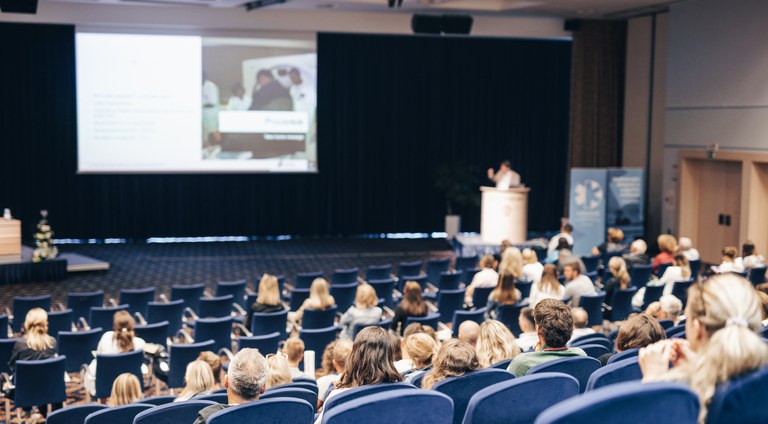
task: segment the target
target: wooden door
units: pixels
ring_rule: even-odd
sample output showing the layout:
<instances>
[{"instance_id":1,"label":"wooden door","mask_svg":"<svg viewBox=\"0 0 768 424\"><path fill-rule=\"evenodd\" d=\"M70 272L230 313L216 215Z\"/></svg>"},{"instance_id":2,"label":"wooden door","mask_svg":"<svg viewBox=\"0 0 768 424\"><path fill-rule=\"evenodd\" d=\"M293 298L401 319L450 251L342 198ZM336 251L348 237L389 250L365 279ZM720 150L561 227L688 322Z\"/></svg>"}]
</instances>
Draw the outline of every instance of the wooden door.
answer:
<instances>
[{"instance_id":1,"label":"wooden door","mask_svg":"<svg viewBox=\"0 0 768 424\"><path fill-rule=\"evenodd\" d=\"M739 250L739 225L741 194L741 178L742 166L741 162L715 161L697 161L699 181L698 188L698 248L704 261L717 264L721 262L721 251L724 246L736 246Z\"/></svg>"}]
</instances>

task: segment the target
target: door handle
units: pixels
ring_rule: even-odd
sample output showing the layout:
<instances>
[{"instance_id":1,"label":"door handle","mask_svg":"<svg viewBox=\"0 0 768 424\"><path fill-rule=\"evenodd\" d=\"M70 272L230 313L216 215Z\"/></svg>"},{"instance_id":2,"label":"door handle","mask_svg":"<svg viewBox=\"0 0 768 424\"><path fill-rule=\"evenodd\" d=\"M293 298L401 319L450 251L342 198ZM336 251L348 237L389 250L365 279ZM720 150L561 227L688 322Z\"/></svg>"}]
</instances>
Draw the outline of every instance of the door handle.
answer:
<instances>
[{"instance_id":1,"label":"door handle","mask_svg":"<svg viewBox=\"0 0 768 424\"><path fill-rule=\"evenodd\" d=\"M725 218L724 214L719 214L718 217L718 225L724 225Z\"/></svg>"},{"instance_id":2,"label":"door handle","mask_svg":"<svg viewBox=\"0 0 768 424\"><path fill-rule=\"evenodd\" d=\"M727 226L731 226L731 215L726 215L725 218L725 225Z\"/></svg>"}]
</instances>

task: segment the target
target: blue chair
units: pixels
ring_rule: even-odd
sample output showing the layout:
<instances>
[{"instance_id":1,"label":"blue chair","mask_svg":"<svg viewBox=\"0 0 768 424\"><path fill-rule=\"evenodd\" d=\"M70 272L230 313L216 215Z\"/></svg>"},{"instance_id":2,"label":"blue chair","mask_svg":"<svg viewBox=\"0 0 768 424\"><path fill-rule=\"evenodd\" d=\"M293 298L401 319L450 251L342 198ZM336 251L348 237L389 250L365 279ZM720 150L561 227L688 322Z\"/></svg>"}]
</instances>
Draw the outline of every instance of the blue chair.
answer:
<instances>
[{"instance_id":1,"label":"blue chair","mask_svg":"<svg viewBox=\"0 0 768 424\"><path fill-rule=\"evenodd\" d=\"M452 321L452 329L453 337L458 337L458 330L460 326L463 322L468 320L473 321L479 324L483 324L486 308L476 309L477 310L469 311L457 310L454 314Z\"/></svg>"},{"instance_id":2,"label":"blue chair","mask_svg":"<svg viewBox=\"0 0 768 424\"><path fill-rule=\"evenodd\" d=\"M482 270L479 268L467 268L462 271L462 274L461 281L467 285L469 285L472 281L475 275L476 274Z\"/></svg>"},{"instance_id":3,"label":"blue chair","mask_svg":"<svg viewBox=\"0 0 768 424\"><path fill-rule=\"evenodd\" d=\"M111 331L114 327L114 314L119 311L127 311L128 307L127 305L119 305L114 307L92 307L90 311L90 316L88 322L91 328L101 328L105 331Z\"/></svg>"},{"instance_id":4,"label":"blue chair","mask_svg":"<svg viewBox=\"0 0 768 424\"><path fill-rule=\"evenodd\" d=\"M464 298L465 291L462 288L457 290L441 290L438 295L438 308L440 316L439 321L445 323L452 322L455 312L463 310Z\"/></svg>"},{"instance_id":5,"label":"blue chair","mask_svg":"<svg viewBox=\"0 0 768 424\"><path fill-rule=\"evenodd\" d=\"M0 314L0 339L7 337L12 337L12 334L9 334L10 331L9 326L9 319L7 314Z\"/></svg>"},{"instance_id":6,"label":"blue chair","mask_svg":"<svg viewBox=\"0 0 768 424\"><path fill-rule=\"evenodd\" d=\"M214 393L216 394L211 394L198 397L195 399L198 400L210 401L215 402L221 404L228 404L228 394L224 393Z\"/></svg>"},{"instance_id":7,"label":"blue chair","mask_svg":"<svg viewBox=\"0 0 768 424\"><path fill-rule=\"evenodd\" d=\"M199 299L204 296L205 284L199 283L200 284L184 285L173 285L171 288L171 300L183 300L185 307L189 308L197 314L199 311Z\"/></svg>"},{"instance_id":8,"label":"blue chair","mask_svg":"<svg viewBox=\"0 0 768 424\"><path fill-rule=\"evenodd\" d=\"M372 279L378 280L387 279L392 277L392 264L385 264L383 265L372 265L367 268L366 273L365 280L369 281Z\"/></svg>"},{"instance_id":9,"label":"blue chair","mask_svg":"<svg viewBox=\"0 0 768 424\"><path fill-rule=\"evenodd\" d=\"M200 298L198 308L199 311L197 315L201 318L219 318L231 316L234 301L234 297L231 295L224 295L226 296L210 297L208 298L204 297Z\"/></svg>"},{"instance_id":10,"label":"blue chair","mask_svg":"<svg viewBox=\"0 0 768 424\"><path fill-rule=\"evenodd\" d=\"M309 298L310 292L310 288L293 288L290 294L289 307L291 311L297 311L302 305L305 300Z\"/></svg>"},{"instance_id":11,"label":"blue chair","mask_svg":"<svg viewBox=\"0 0 768 424\"><path fill-rule=\"evenodd\" d=\"M183 402L164 404L141 412L135 416L133 424L168 424L191 423L195 420L200 410L208 406L217 404L215 402L199 400L189 400Z\"/></svg>"},{"instance_id":12,"label":"blue chair","mask_svg":"<svg viewBox=\"0 0 768 424\"><path fill-rule=\"evenodd\" d=\"M311 329L327 328L334 325L334 319L338 311L337 307L335 306L323 310L313 309L305 309L303 315L301 323L302 328Z\"/></svg>"},{"instance_id":13,"label":"blue chair","mask_svg":"<svg viewBox=\"0 0 768 424\"><path fill-rule=\"evenodd\" d=\"M396 383L385 383L355 387L340 393L327 400L323 406L324 411L327 412L337 406L353 400L374 394L379 393L396 390L411 389L417 389L417 386L402 382L398 382Z\"/></svg>"},{"instance_id":14,"label":"blue chair","mask_svg":"<svg viewBox=\"0 0 768 424\"><path fill-rule=\"evenodd\" d=\"M302 328L299 334L299 338L305 343L305 350L313 350L315 353L315 369L321 368L322 354L327 346L336 339L340 328L336 326L332 326L321 329L308 329Z\"/></svg>"},{"instance_id":15,"label":"blue chair","mask_svg":"<svg viewBox=\"0 0 768 424\"><path fill-rule=\"evenodd\" d=\"M645 291L643 299L643 310L645 310L651 303L659 300L663 293L665 286L661 285L647 286L645 287Z\"/></svg>"},{"instance_id":16,"label":"blue chair","mask_svg":"<svg viewBox=\"0 0 768 424\"><path fill-rule=\"evenodd\" d=\"M194 335L196 341L214 340L214 351L224 348L231 349L232 347L231 334L233 322L233 318L231 316L219 318L201 318L196 321L195 326Z\"/></svg>"},{"instance_id":17,"label":"blue chair","mask_svg":"<svg viewBox=\"0 0 768 424\"><path fill-rule=\"evenodd\" d=\"M669 262L667 263L663 263L659 265L656 275L659 277L663 276L665 272L668 267L673 265L673 262Z\"/></svg>"},{"instance_id":18,"label":"blue chair","mask_svg":"<svg viewBox=\"0 0 768 424\"><path fill-rule=\"evenodd\" d=\"M204 351L214 351L214 340L208 340L202 342L190 344L174 344L169 347L169 368L167 384L169 388L176 388L184 386L184 377L187 365L191 362L197 359L200 353Z\"/></svg>"},{"instance_id":19,"label":"blue chair","mask_svg":"<svg viewBox=\"0 0 768 424\"><path fill-rule=\"evenodd\" d=\"M399 262L398 267L397 275L398 279L402 279L406 276L421 276L421 270L423 265L422 261L413 261L407 262Z\"/></svg>"},{"instance_id":20,"label":"blue chair","mask_svg":"<svg viewBox=\"0 0 768 424\"><path fill-rule=\"evenodd\" d=\"M432 389L438 392L443 393L450 397L453 401L454 418L452 423L457 424L461 423L465 414L467 406L472 396L482 389L495 384L515 378L512 374L508 372L493 368L488 368L469 373L458 377L449 377L435 384Z\"/></svg>"},{"instance_id":21,"label":"blue chair","mask_svg":"<svg viewBox=\"0 0 768 424\"><path fill-rule=\"evenodd\" d=\"M768 368L765 368L742 376L720 385L716 390L709 406L707 424L734 424L763 423L768 422L768 410L765 406L765 394L768 387Z\"/></svg>"},{"instance_id":22,"label":"blue chair","mask_svg":"<svg viewBox=\"0 0 768 424\"><path fill-rule=\"evenodd\" d=\"M354 268L344 269L335 269L331 277L331 285L346 285L359 282L358 281L359 268L355 267Z\"/></svg>"},{"instance_id":23,"label":"blue chair","mask_svg":"<svg viewBox=\"0 0 768 424\"><path fill-rule=\"evenodd\" d=\"M757 267L749 270L748 278L753 285L756 286L765 282L766 280L766 273L767 267L763 266L764 267Z\"/></svg>"},{"instance_id":24,"label":"blue chair","mask_svg":"<svg viewBox=\"0 0 768 424\"><path fill-rule=\"evenodd\" d=\"M685 332L685 324L679 324L677 325L665 330L666 337L669 338L676 334L680 333Z\"/></svg>"},{"instance_id":25,"label":"blue chair","mask_svg":"<svg viewBox=\"0 0 768 424\"><path fill-rule=\"evenodd\" d=\"M615 354L610 357L607 362L606 365L612 364L623 360L633 358L637 358L639 353L639 348L632 348Z\"/></svg>"},{"instance_id":26,"label":"blue chair","mask_svg":"<svg viewBox=\"0 0 768 424\"><path fill-rule=\"evenodd\" d=\"M615 322L626 320L633 311L632 304L632 298L636 293L638 289L635 287L631 287L625 290L619 290L614 293L612 304L612 309L610 312L610 321Z\"/></svg>"},{"instance_id":27,"label":"blue chair","mask_svg":"<svg viewBox=\"0 0 768 424\"><path fill-rule=\"evenodd\" d=\"M264 392L259 399L261 400L281 398L303 399L311 405L317 405L318 393L302 388L275 388Z\"/></svg>"},{"instance_id":28,"label":"blue chair","mask_svg":"<svg viewBox=\"0 0 768 424\"><path fill-rule=\"evenodd\" d=\"M148 323L156 323L166 321L169 323L168 332L168 337L173 337L182 327L182 319L184 312L184 300L177 300L166 303L158 302L149 302L147 309L147 317L146 319Z\"/></svg>"},{"instance_id":29,"label":"blue chair","mask_svg":"<svg viewBox=\"0 0 768 424\"><path fill-rule=\"evenodd\" d=\"M89 415L109 409L106 405L94 404L81 405L69 406L65 408L54 411L46 418L46 424L66 424L83 423Z\"/></svg>"},{"instance_id":30,"label":"blue chair","mask_svg":"<svg viewBox=\"0 0 768 424\"><path fill-rule=\"evenodd\" d=\"M593 334L588 334L577 337L567 343L570 346L577 346L585 344L592 344L593 340L597 340L596 343L601 344L605 341L610 341L606 336L601 333L591 333Z\"/></svg>"},{"instance_id":31,"label":"blue chair","mask_svg":"<svg viewBox=\"0 0 768 424\"><path fill-rule=\"evenodd\" d=\"M583 256L581 259L585 267L585 272L589 273L597 271L601 260L601 255L593 255L591 256Z\"/></svg>"},{"instance_id":32,"label":"blue chair","mask_svg":"<svg viewBox=\"0 0 768 424\"><path fill-rule=\"evenodd\" d=\"M309 289L312 283L315 279L323 277L323 271L315 271L313 272L307 272L297 273L294 283L294 289Z\"/></svg>"},{"instance_id":33,"label":"blue chair","mask_svg":"<svg viewBox=\"0 0 768 424\"><path fill-rule=\"evenodd\" d=\"M96 350L103 332L101 328L95 328L87 331L75 332L59 332L57 338L57 350L60 357L65 357L65 369L67 373L78 372L84 364L88 364L92 361L93 357L91 352Z\"/></svg>"},{"instance_id":34,"label":"blue chair","mask_svg":"<svg viewBox=\"0 0 768 424\"><path fill-rule=\"evenodd\" d=\"M576 346L583 350L589 357L596 359L603 355L611 352L611 349L605 347L605 346L598 344L587 344L585 345Z\"/></svg>"},{"instance_id":35,"label":"blue chair","mask_svg":"<svg viewBox=\"0 0 768 424\"><path fill-rule=\"evenodd\" d=\"M421 388L421 384L423 379L426 375L427 371L418 371L414 373L418 374L411 380L412 384L416 387Z\"/></svg>"},{"instance_id":36,"label":"blue chair","mask_svg":"<svg viewBox=\"0 0 768 424\"><path fill-rule=\"evenodd\" d=\"M268 354L277 352L279 347L279 342L281 335L277 331L270 334L246 337L240 337L238 340L238 349L249 348L253 348L258 349L260 353L265 356Z\"/></svg>"},{"instance_id":37,"label":"blue chair","mask_svg":"<svg viewBox=\"0 0 768 424\"><path fill-rule=\"evenodd\" d=\"M634 265L629 269L630 280L635 287L640 288L645 287L647 283L652 277L652 265Z\"/></svg>"},{"instance_id":38,"label":"blue chair","mask_svg":"<svg viewBox=\"0 0 768 424\"><path fill-rule=\"evenodd\" d=\"M167 344L167 340L169 329L169 324L166 320L162 322L144 325L136 325L134 329L135 331L135 335L150 343L154 343L165 346Z\"/></svg>"},{"instance_id":39,"label":"blue chair","mask_svg":"<svg viewBox=\"0 0 768 424\"><path fill-rule=\"evenodd\" d=\"M530 305L526 302L519 302L512 305L501 305L497 310L497 320L501 322L517 337L519 337L521 330L519 324L519 316L522 309Z\"/></svg>"},{"instance_id":40,"label":"blue chair","mask_svg":"<svg viewBox=\"0 0 768 424\"><path fill-rule=\"evenodd\" d=\"M399 278L398 283L398 289L402 292L406 283L410 281L417 282L420 286L423 293L428 287L428 281L426 275L406 275Z\"/></svg>"},{"instance_id":41,"label":"blue chair","mask_svg":"<svg viewBox=\"0 0 768 424\"><path fill-rule=\"evenodd\" d=\"M111 393L113 382L120 374L127 373L131 373L135 375L141 383L143 379L141 368L144 358L143 351L137 350L129 352L116 354L96 354L96 360L97 362L95 388L96 392L95 397L100 399L109 397Z\"/></svg>"},{"instance_id":42,"label":"blue chair","mask_svg":"<svg viewBox=\"0 0 768 424\"><path fill-rule=\"evenodd\" d=\"M392 390L374 394L349 401L323 413L321 424L349 423L362 422L369 424L383 424L413 422L416 418L420 424L443 424L453 421L453 402L448 396L435 391L405 389L401 390Z\"/></svg>"},{"instance_id":43,"label":"blue chair","mask_svg":"<svg viewBox=\"0 0 768 424\"><path fill-rule=\"evenodd\" d=\"M176 397L172 395L166 395L162 396L157 396L149 398L146 398L141 401L142 404L147 404L151 405L156 406L172 403Z\"/></svg>"},{"instance_id":44,"label":"blue chair","mask_svg":"<svg viewBox=\"0 0 768 424\"><path fill-rule=\"evenodd\" d=\"M104 306L104 291L95 291L97 292L68 293L67 298L67 308L73 310L73 319L78 321L81 317L89 321L90 315L90 311L92 307L100 307ZM91 327L95 327L92 324Z\"/></svg>"},{"instance_id":45,"label":"blue chair","mask_svg":"<svg viewBox=\"0 0 768 424\"><path fill-rule=\"evenodd\" d=\"M582 348L585 346L594 345L598 345L610 351L614 350L613 349L614 343L609 339L601 335L603 337L598 337L582 340L575 340L567 345L571 347L577 347Z\"/></svg>"},{"instance_id":46,"label":"blue chair","mask_svg":"<svg viewBox=\"0 0 768 424\"><path fill-rule=\"evenodd\" d=\"M689 265L691 270L691 278L695 281L697 281L700 275L702 262L701 264L701 259L695 259L697 260L693 260L689 261Z\"/></svg>"},{"instance_id":47,"label":"blue chair","mask_svg":"<svg viewBox=\"0 0 768 424\"><path fill-rule=\"evenodd\" d=\"M449 269L451 260L450 256L445 258L440 258L432 259L428 260L427 265L427 280L434 285L438 285L441 278L441 274L447 272ZM415 274L402 274L405 275L417 275Z\"/></svg>"},{"instance_id":48,"label":"blue chair","mask_svg":"<svg viewBox=\"0 0 768 424\"><path fill-rule=\"evenodd\" d=\"M362 329L367 327L376 326L380 327L386 331L390 328L392 322L392 318L388 318L380 321L381 322L370 324L355 324L353 331L353 340Z\"/></svg>"},{"instance_id":49,"label":"blue chair","mask_svg":"<svg viewBox=\"0 0 768 424\"><path fill-rule=\"evenodd\" d=\"M585 309L588 314L588 326L597 326L602 325L603 315L602 307L605 296L605 292L601 292L594 295L589 295L581 296L579 303L579 306Z\"/></svg>"},{"instance_id":50,"label":"blue chair","mask_svg":"<svg viewBox=\"0 0 768 424\"><path fill-rule=\"evenodd\" d=\"M8 365L8 362L12 354L16 341L16 339L0 339L0 373L9 373L10 375L11 371Z\"/></svg>"},{"instance_id":51,"label":"blue chair","mask_svg":"<svg viewBox=\"0 0 768 424\"><path fill-rule=\"evenodd\" d=\"M459 289L460 285L461 279L463 275L462 273L447 271L440 274L439 282L437 286L440 291L447 290L455 290Z\"/></svg>"},{"instance_id":52,"label":"blue chair","mask_svg":"<svg viewBox=\"0 0 768 424\"><path fill-rule=\"evenodd\" d=\"M247 306L245 298L247 282L245 279L232 281L221 281L217 282L215 292L216 297L231 295L234 303L245 309Z\"/></svg>"},{"instance_id":53,"label":"blue chair","mask_svg":"<svg viewBox=\"0 0 768 424\"><path fill-rule=\"evenodd\" d=\"M267 335L276 332L280 333L282 341L287 338L287 320L288 310L278 312L262 313L252 313L251 331L254 336Z\"/></svg>"},{"instance_id":54,"label":"blue chair","mask_svg":"<svg viewBox=\"0 0 768 424\"><path fill-rule=\"evenodd\" d=\"M48 334L55 338L59 332L65 332L72 331L73 313L71 309L67 309L63 311L52 311L48 312Z\"/></svg>"},{"instance_id":55,"label":"blue chair","mask_svg":"<svg viewBox=\"0 0 768 424\"><path fill-rule=\"evenodd\" d=\"M302 381L295 381L291 383L284 384L272 387L266 390L266 392L270 392L275 390L286 389L301 389L310 391L317 395L319 391L319 388L315 380L312 380L312 382Z\"/></svg>"},{"instance_id":56,"label":"blue chair","mask_svg":"<svg viewBox=\"0 0 768 424\"><path fill-rule=\"evenodd\" d=\"M490 294L496 287L476 287L473 293L472 300L473 298L473 306L476 308L482 308L487 306L488 298Z\"/></svg>"},{"instance_id":57,"label":"blue chair","mask_svg":"<svg viewBox=\"0 0 768 424\"><path fill-rule=\"evenodd\" d=\"M568 357L551 361L537 365L529 369L526 375L530 375L545 372L558 372L570 375L579 380L580 394L585 391L589 378L593 372L600 368L601 364L598 360L590 357L584 357L579 356L575 357Z\"/></svg>"},{"instance_id":58,"label":"blue chair","mask_svg":"<svg viewBox=\"0 0 768 424\"><path fill-rule=\"evenodd\" d=\"M530 292L532 287L533 282L529 281L521 281L523 280L515 282L515 286L521 293L521 298L519 299L526 299L530 296Z\"/></svg>"},{"instance_id":59,"label":"blue chair","mask_svg":"<svg viewBox=\"0 0 768 424\"><path fill-rule=\"evenodd\" d=\"M16 361L15 380L15 396L13 402L13 408L26 408L38 405L45 405L65 402L67 398L64 376L65 372L65 357L59 357L42 360L32 361ZM9 411L9 399L6 397L6 411ZM8 422L10 417L6 416Z\"/></svg>"},{"instance_id":60,"label":"blue chair","mask_svg":"<svg viewBox=\"0 0 768 424\"><path fill-rule=\"evenodd\" d=\"M603 423L646 424L650 422L688 423L693 424L697 422L699 411L699 400L697 395L688 388L679 383L660 383L644 384L637 382L627 382L598 389L577 397L565 400L549 408L540 414L534 424L556 424L598 422Z\"/></svg>"},{"instance_id":61,"label":"blue chair","mask_svg":"<svg viewBox=\"0 0 768 424\"><path fill-rule=\"evenodd\" d=\"M43 295L41 296L24 297L22 296L14 296L12 303L13 317L11 324L13 332L16 333L20 332L26 318L28 311L34 308L41 308L48 312L51 308L51 295Z\"/></svg>"},{"instance_id":62,"label":"blue chair","mask_svg":"<svg viewBox=\"0 0 768 424\"><path fill-rule=\"evenodd\" d=\"M642 380L642 373L639 366L637 357L630 357L630 358L617 361L603 367L594 372L590 377L587 384L586 390L591 391L605 386L629 381Z\"/></svg>"},{"instance_id":63,"label":"blue chair","mask_svg":"<svg viewBox=\"0 0 768 424\"><path fill-rule=\"evenodd\" d=\"M339 311L342 312L346 312L354 303L358 286L358 282L343 285L341 284L335 284L331 285L330 292L331 296L333 296Z\"/></svg>"},{"instance_id":64,"label":"blue chair","mask_svg":"<svg viewBox=\"0 0 768 424\"><path fill-rule=\"evenodd\" d=\"M502 370L507 370L512 360L513 359L506 359L491 365L489 368L501 369Z\"/></svg>"},{"instance_id":65,"label":"blue chair","mask_svg":"<svg viewBox=\"0 0 768 424\"><path fill-rule=\"evenodd\" d=\"M119 299L120 303L128 305L129 312L133 315L137 313L146 318L148 314L148 307L149 303L154 301L156 291L155 287L147 287L149 288L131 289L120 289Z\"/></svg>"},{"instance_id":66,"label":"blue chair","mask_svg":"<svg viewBox=\"0 0 768 424\"><path fill-rule=\"evenodd\" d=\"M478 255L473 255L469 256L458 256L456 257L454 269L459 272L469 269L476 268L479 263L479 259Z\"/></svg>"},{"instance_id":67,"label":"blue chair","mask_svg":"<svg viewBox=\"0 0 768 424\"><path fill-rule=\"evenodd\" d=\"M101 409L92 413L86 417L84 424L132 424L135 416L144 411L153 408L155 405L143 403L134 403L125 405ZM72 421L69 423L73 423L76 421ZM78 423L83 421L77 421Z\"/></svg>"},{"instance_id":68,"label":"blue chair","mask_svg":"<svg viewBox=\"0 0 768 424\"><path fill-rule=\"evenodd\" d=\"M418 323L422 325L430 326L437 331L438 322L440 315L436 313L429 313L425 316L421 317L410 317L406 318L404 330L409 325L413 323Z\"/></svg>"},{"instance_id":69,"label":"blue chair","mask_svg":"<svg viewBox=\"0 0 768 424\"><path fill-rule=\"evenodd\" d=\"M384 305L391 308L394 307L393 292L395 285L395 280L390 278L386 279L380 280L368 280L368 284L372 286L374 289L378 298L380 299L384 299Z\"/></svg>"},{"instance_id":70,"label":"blue chair","mask_svg":"<svg viewBox=\"0 0 768 424\"><path fill-rule=\"evenodd\" d=\"M470 398L462 424L527 424L533 422L540 413L551 406L578 395L579 391L579 384L577 380L570 376L558 373L540 373L497 383L482 389Z\"/></svg>"},{"instance_id":71,"label":"blue chair","mask_svg":"<svg viewBox=\"0 0 768 424\"><path fill-rule=\"evenodd\" d=\"M693 283L693 280L686 281L678 281L674 282L671 294L681 300L683 307L683 311L687 303L687 296L688 290Z\"/></svg>"},{"instance_id":72,"label":"blue chair","mask_svg":"<svg viewBox=\"0 0 768 424\"><path fill-rule=\"evenodd\" d=\"M214 413L207 419L207 424L262 423L312 423L314 416L314 406L300 399L281 398L267 399L262 398L258 401L234 406Z\"/></svg>"},{"instance_id":73,"label":"blue chair","mask_svg":"<svg viewBox=\"0 0 768 424\"><path fill-rule=\"evenodd\" d=\"M660 325L665 331L675 325L674 321L670 319L660 319L662 320L658 320L658 321Z\"/></svg>"}]
</instances>

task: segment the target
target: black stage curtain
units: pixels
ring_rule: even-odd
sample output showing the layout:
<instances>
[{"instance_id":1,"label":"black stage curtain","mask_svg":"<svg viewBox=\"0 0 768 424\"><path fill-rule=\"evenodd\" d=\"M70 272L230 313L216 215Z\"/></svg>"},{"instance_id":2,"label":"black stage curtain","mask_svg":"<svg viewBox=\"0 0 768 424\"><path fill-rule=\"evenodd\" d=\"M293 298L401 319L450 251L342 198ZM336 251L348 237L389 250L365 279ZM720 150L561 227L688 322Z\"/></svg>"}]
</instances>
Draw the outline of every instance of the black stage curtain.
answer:
<instances>
[{"instance_id":1,"label":"black stage curtain","mask_svg":"<svg viewBox=\"0 0 768 424\"><path fill-rule=\"evenodd\" d=\"M486 170L507 157L533 191L530 198L529 230L556 228L563 210L568 144L570 42L449 37L319 34L319 175L76 175L76 113L73 26L0 24L0 54L6 65L0 68L3 95L0 104L0 207L9 207L23 220L25 235L31 235L39 209L47 208L57 237L87 238L210 235L266 235L275 234L330 235L414 231L441 231L446 200L435 188L436 171L442 165L462 162L476 166L481 179ZM464 230L479 230L479 205L460 208Z\"/></svg>"}]
</instances>

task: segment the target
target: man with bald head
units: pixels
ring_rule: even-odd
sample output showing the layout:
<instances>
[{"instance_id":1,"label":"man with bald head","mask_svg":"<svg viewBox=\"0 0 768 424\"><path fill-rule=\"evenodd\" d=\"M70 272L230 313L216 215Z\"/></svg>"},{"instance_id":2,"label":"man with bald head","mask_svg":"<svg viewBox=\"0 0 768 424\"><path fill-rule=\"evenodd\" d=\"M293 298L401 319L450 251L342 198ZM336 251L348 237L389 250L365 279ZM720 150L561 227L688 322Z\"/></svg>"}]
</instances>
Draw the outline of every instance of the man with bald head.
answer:
<instances>
[{"instance_id":1,"label":"man with bald head","mask_svg":"<svg viewBox=\"0 0 768 424\"><path fill-rule=\"evenodd\" d=\"M480 327L475 321L465 320L460 324L458 332L458 339L472 345L473 348L476 347L476 343L479 335Z\"/></svg>"},{"instance_id":2,"label":"man with bald head","mask_svg":"<svg viewBox=\"0 0 768 424\"><path fill-rule=\"evenodd\" d=\"M574 329L572 335L571 340L586 335L595 333L593 329L588 327L588 313L584 308L578 307L571 310L573 318L573 323Z\"/></svg>"}]
</instances>

